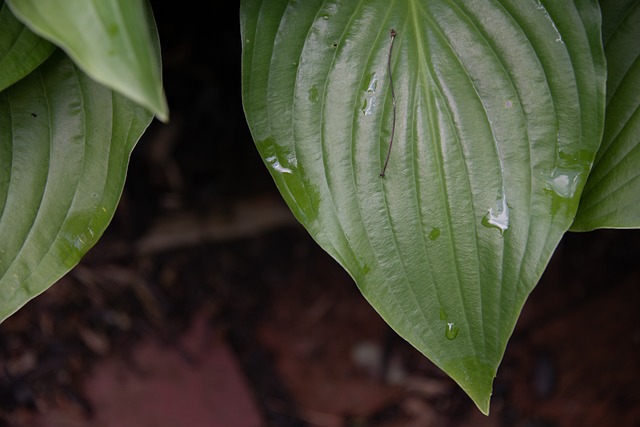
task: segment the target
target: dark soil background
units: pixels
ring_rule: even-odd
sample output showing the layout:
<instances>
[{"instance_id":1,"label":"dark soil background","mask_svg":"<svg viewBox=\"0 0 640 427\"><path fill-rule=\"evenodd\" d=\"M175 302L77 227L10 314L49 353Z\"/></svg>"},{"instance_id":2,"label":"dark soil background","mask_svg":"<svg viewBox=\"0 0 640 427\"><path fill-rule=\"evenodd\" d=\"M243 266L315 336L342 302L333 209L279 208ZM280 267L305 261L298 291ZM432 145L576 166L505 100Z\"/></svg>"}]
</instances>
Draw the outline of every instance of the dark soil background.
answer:
<instances>
[{"instance_id":1,"label":"dark soil background","mask_svg":"<svg viewBox=\"0 0 640 427\"><path fill-rule=\"evenodd\" d=\"M521 427L566 426L640 426L640 234L636 231L603 231L565 236L548 269L524 309L496 379L490 417L481 416L467 397L441 372L386 326L366 302L346 273L320 249L288 213L252 143L242 112L240 90L240 49L237 5L189 1L176 8L174 2L153 2L162 43L166 91L171 109L171 124L153 123L134 153L123 198L110 228L78 267L0 326L0 426L178 426L182 425L243 426L517 426ZM214 334L236 363L256 413L251 422L219 421L214 410L202 424L170 421L130 424L113 416L109 424L98 421L104 408L90 396L101 367L115 360L134 365L136 350L146 342L157 343L149 362L172 349L180 352L182 339L201 318L206 329ZM226 405L233 406L234 394L228 393ZM182 351L186 364L193 355ZM184 407L185 420L194 412ZM130 413L139 410L132 402Z\"/></svg>"}]
</instances>

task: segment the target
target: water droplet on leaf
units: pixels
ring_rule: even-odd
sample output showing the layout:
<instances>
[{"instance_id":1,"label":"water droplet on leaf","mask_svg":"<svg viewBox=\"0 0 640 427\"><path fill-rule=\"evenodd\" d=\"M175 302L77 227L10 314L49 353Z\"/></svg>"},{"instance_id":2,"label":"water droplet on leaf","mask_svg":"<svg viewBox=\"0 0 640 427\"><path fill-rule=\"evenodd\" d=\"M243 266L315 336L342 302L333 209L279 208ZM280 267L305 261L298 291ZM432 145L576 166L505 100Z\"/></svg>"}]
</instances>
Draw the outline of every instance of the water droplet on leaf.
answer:
<instances>
[{"instance_id":1,"label":"water droplet on leaf","mask_svg":"<svg viewBox=\"0 0 640 427\"><path fill-rule=\"evenodd\" d=\"M271 156L267 158L266 159L266 160L271 167L276 171L280 173L284 173L291 174L293 173L291 169L283 166L280 162L278 158L275 156Z\"/></svg>"},{"instance_id":2,"label":"water droplet on leaf","mask_svg":"<svg viewBox=\"0 0 640 427\"><path fill-rule=\"evenodd\" d=\"M509 208L503 191L501 197L497 200L495 204L481 220L482 225L489 228L497 228L502 235L509 226Z\"/></svg>"},{"instance_id":3,"label":"water droplet on leaf","mask_svg":"<svg viewBox=\"0 0 640 427\"><path fill-rule=\"evenodd\" d=\"M555 169L547 180L547 184L550 190L551 190L559 196L563 198L573 198L577 189L579 182L580 184L581 171L566 169Z\"/></svg>"},{"instance_id":4,"label":"water droplet on leaf","mask_svg":"<svg viewBox=\"0 0 640 427\"><path fill-rule=\"evenodd\" d=\"M377 102L377 96L375 95L377 88L378 82L378 78L374 72L371 76L368 86L365 92L365 96L364 103L362 111L364 115L371 115L374 113Z\"/></svg>"},{"instance_id":5,"label":"water droplet on leaf","mask_svg":"<svg viewBox=\"0 0 640 427\"><path fill-rule=\"evenodd\" d=\"M445 336L448 340L452 340L456 338L458 334L459 330L460 329L456 326L454 322L446 322Z\"/></svg>"},{"instance_id":6,"label":"water droplet on leaf","mask_svg":"<svg viewBox=\"0 0 640 427\"><path fill-rule=\"evenodd\" d=\"M441 233L440 229L438 227L434 227L429 234L428 238L433 241L437 240L440 237Z\"/></svg>"},{"instance_id":7,"label":"water droplet on leaf","mask_svg":"<svg viewBox=\"0 0 640 427\"><path fill-rule=\"evenodd\" d=\"M309 91L309 101L314 103L318 101L319 97L319 92L316 86L314 84Z\"/></svg>"}]
</instances>

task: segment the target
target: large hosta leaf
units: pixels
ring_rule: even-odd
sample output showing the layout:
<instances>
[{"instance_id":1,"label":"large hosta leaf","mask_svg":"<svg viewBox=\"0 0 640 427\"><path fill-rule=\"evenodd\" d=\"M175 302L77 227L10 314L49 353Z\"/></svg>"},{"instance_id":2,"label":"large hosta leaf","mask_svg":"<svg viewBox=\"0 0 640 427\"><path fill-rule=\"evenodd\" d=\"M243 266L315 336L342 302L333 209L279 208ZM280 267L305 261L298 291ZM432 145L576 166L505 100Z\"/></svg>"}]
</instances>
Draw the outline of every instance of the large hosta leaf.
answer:
<instances>
[{"instance_id":1,"label":"large hosta leaf","mask_svg":"<svg viewBox=\"0 0 640 427\"><path fill-rule=\"evenodd\" d=\"M640 228L640 0L608 0L602 1L603 27L603 37L608 68L607 91L607 102L604 135L602 145L597 155L595 165L585 188L576 220L571 229L578 230L590 230L598 228Z\"/></svg>"},{"instance_id":2,"label":"large hosta leaf","mask_svg":"<svg viewBox=\"0 0 640 427\"><path fill-rule=\"evenodd\" d=\"M152 118L152 114L126 98L95 82L78 69L66 56L59 51L27 77L0 93L0 321L4 319L71 269L98 239L111 219L123 187L129 156L134 145Z\"/></svg>"},{"instance_id":3,"label":"large hosta leaf","mask_svg":"<svg viewBox=\"0 0 640 427\"><path fill-rule=\"evenodd\" d=\"M33 33L23 24L15 18L3 0L0 0L0 92L4 89L27 75L48 58L55 48L52 44Z\"/></svg>"},{"instance_id":4,"label":"large hosta leaf","mask_svg":"<svg viewBox=\"0 0 640 427\"><path fill-rule=\"evenodd\" d=\"M35 32L63 48L76 63L95 80L121 93L154 112L161 120L166 121L168 117L168 108L163 91L158 36L154 20L147 0L6 0L16 16L28 25Z\"/></svg>"},{"instance_id":5,"label":"large hosta leaf","mask_svg":"<svg viewBox=\"0 0 640 427\"><path fill-rule=\"evenodd\" d=\"M600 38L600 16L596 1L442 0L304 0L243 0L241 10L243 53L243 95L245 111L257 146L284 198L311 235L351 274L367 299L395 330L454 378L486 414L494 376L525 299L537 282L560 238L572 223L580 194L602 134L604 99L604 58ZM386 177L379 176L390 141L394 115L388 62L389 56L397 108L394 141ZM391 53L391 28L397 32Z\"/></svg>"}]
</instances>

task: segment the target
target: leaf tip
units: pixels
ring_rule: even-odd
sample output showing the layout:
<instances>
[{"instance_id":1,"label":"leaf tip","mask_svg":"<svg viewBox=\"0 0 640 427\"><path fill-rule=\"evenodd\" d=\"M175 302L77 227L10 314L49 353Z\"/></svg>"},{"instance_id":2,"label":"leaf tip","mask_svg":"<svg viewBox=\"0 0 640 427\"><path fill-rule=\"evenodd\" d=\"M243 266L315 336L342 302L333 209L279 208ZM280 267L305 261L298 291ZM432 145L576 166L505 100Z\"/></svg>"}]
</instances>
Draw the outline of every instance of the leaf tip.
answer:
<instances>
[{"instance_id":1,"label":"leaf tip","mask_svg":"<svg viewBox=\"0 0 640 427\"><path fill-rule=\"evenodd\" d=\"M155 109L154 110L155 115L158 120L165 124L169 123L169 110L166 98L163 96L161 104Z\"/></svg>"},{"instance_id":2,"label":"leaf tip","mask_svg":"<svg viewBox=\"0 0 640 427\"><path fill-rule=\"evenodd\" d=\"M487 381L482 381L479 383L473 384L473 386L468 388L461 385L463 389L471 399L475 403L477 407L484 415L488 416L490 411L490 404L492 392L493 377Z\"/></svg>"},{"instance_id":3,"label":"leaf tip","mask_svg":"<svg viewBox=\"0 0 640 427\"><path fill-rule=\"evenodd\" d=\"M493 364L485 364L473 357L467 357L451 362L444 367L445 372L460 386L476 405L479 410L485 415L489 415L493 382L497 369Z\"/></svg>"}]
</instances>

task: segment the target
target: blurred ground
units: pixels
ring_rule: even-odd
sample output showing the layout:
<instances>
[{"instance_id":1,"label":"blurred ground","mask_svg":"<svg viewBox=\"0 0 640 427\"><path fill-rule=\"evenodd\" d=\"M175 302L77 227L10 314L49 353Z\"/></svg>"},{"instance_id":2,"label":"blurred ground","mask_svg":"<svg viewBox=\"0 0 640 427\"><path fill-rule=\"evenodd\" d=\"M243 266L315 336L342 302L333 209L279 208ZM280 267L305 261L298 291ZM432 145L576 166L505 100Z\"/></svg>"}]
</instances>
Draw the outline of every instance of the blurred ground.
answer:
<instances>
[{"instance_id":1,"label":"blurred ground","mask_svg":"<svg viewBox=\"0 0 640 427\"><path fill-rule=\"evenodd\" d=\"M123 199L111 227L79 267L0 326L0 426L59 427L82 426L226 426L231 427L286 426L353 427L394 426L640 427L640 264L640 234L636 231L607 231L567 235L523 312L496 379L490 417L481 416L466 396L434 366L393 333L368 305L346 273L312 241L285 209L249 138L240 104L237 5L231 4L228 11L194 1L180 8L161 1L153 3L163 44L166 88L173 115L170 125L153 124L136 149Z\"/></svg>"}]
</instances>

